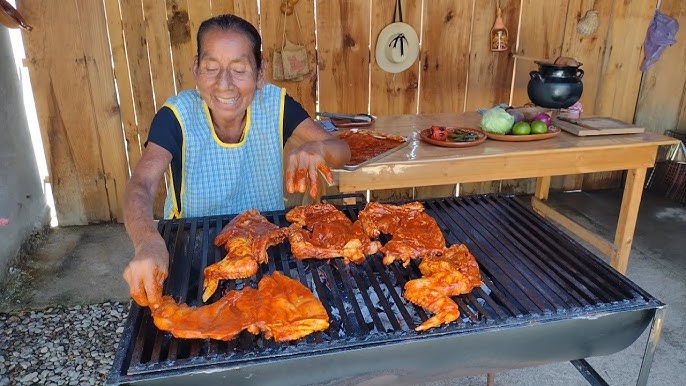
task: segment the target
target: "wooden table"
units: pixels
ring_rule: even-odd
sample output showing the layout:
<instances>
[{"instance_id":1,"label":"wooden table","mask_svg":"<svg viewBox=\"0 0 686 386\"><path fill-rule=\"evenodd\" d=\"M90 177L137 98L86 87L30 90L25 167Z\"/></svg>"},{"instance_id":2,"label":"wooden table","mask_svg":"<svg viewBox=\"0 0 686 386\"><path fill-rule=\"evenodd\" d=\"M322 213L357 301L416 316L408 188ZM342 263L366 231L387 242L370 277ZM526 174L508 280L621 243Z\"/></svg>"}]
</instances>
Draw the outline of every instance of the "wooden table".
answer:
<instances>
[{"instance_id":1,"label":"wooden table","mask_svg":"<svg viewBox=\"0 0 686 386\"><path fill-rule=\"evenodd\" d=\"M411 143L404 148L354 171L337 170L335 174L339 191L345 193L369 190L403 188L523 178L537 178L532 204L535 210L544 216L560 224L599 250L610 258L610 264L621 273L626 273L647 167L654 166L659 145L678 145L677 139L653 133L581 137L564 132L547 140L524 142L503 142L489 139L477 146L465 148L447 148L430 145L419 139L418 132L433 125L470 127L477 128L481 117L477 112L454 114L409 115L378 117L376 123L369 129L411 137ZM609 242L566 217L546 204L552 176L627 170L626 181L614 241Z\"/></svg>"}]
</instances>

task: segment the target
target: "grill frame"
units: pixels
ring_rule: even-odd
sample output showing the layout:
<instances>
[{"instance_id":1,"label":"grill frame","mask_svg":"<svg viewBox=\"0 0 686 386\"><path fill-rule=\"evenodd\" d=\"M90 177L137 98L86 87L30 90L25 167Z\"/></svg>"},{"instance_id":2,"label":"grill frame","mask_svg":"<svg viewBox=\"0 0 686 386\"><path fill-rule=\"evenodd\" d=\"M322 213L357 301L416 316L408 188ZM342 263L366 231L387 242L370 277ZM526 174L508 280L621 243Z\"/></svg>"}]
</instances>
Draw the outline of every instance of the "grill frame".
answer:
<instances>
[{"instance_id":1,"label":"grill frame","mask_svg":"<svg viewBox=\"0 0 686 386\"><path fill-rule=\"evenodd\" d=\"M339 258L331 262L294 260L286 242L270 249L270 260L250 282L253 287L262 275L277 269L307 285L324 304L332 320L330 329L323 333L316 333L293 343L277 343L252 336L246 331L230 342L175 339L152 326L148 309L132 305L107 384L188 384L190 378L194 382L238 382L265 385L272 384L355 383L372 378L408 382L478 374L610 354L624 349L633 343L651 322L662 319L664 305L512 195L489 194L424 200L427 212L437 220L449 244L464 242L477 259L486 286L455 298L464 316L460 320L420 334L412 329L428 317L422 309L406 303L400 290L404 281L421 276L415 263L404 269L397 263L385 268L376 255L363 264L345 267ZM170 251L170 272L165 293L196 305L201 304L201 268L223 258L222 250L211 245L215 235L234 216L216 216L203 218L160 221L159 229ZM283 212L266 212L264 217L281 226L287 225ZM354 220L364 204L338 207ZM640 376L646 380L652 356L647 347ZM242 281L226 281L226 289L240 288ZM659 337L659 325L657 335L652 339L653 351ZM348 304L352 315L341 312ZM202 231L199 245L197 237L199 227ZM283 380L285 370L290 377ZM192 250L192 259L185 258Z\"/></svg>"}]
</instances>

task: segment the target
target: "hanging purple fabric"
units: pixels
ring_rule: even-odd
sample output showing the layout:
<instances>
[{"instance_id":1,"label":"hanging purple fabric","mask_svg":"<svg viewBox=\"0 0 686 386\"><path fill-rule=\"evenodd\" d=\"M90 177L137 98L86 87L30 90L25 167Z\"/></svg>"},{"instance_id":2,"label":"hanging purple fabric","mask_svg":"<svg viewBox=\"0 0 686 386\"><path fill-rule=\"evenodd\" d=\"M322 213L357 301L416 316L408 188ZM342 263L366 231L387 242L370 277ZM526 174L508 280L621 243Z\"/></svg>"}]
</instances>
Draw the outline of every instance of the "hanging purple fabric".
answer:
<instances>
[{"instance_id":1,"label":"hanging purple fabric","mask_svg":"<svg viewBox=\"0 0 686 386\"><path fill-rule=\"evenodd\" d=\"M641 70L645 71L653 65L659 58L665 48L676 43L675 36L679 28L679 24L677 20L662 13L656 9L655 14L648 28L644 45L644 59L641 65Z\"/></svg>"}]
</instances>

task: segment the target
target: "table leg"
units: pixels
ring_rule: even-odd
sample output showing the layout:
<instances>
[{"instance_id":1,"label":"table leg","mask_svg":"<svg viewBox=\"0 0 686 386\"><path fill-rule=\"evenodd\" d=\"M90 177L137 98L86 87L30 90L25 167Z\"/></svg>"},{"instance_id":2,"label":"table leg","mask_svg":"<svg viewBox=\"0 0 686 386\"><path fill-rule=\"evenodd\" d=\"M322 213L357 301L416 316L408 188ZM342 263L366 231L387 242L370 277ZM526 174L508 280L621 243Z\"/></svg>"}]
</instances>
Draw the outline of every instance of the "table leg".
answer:
<instances>
[{"instance_id":1,"label":"table leg","mask_svg":"<svg viewBox=\"0 0 686 386\"><path fill-rule=\"evenodd\" d=\"M535 197L544 202L548 199L549 189L550 188L551 176L544 176L542 177L538 177L536 180L535 194L534 192Z\"/></svg>"},{"instance_id":2,"label":"table leg","mask_svg":"<svg viewBox=\"0 0 686 386\"><path fill-rule=\"evenodd\" d=\"M646 172L647 168L628 169L624 190L614 242L616 249L610 257L610 265L623 274L625 274L628 266L628 262L640 204Z\"/></svg>"}]
</instances>

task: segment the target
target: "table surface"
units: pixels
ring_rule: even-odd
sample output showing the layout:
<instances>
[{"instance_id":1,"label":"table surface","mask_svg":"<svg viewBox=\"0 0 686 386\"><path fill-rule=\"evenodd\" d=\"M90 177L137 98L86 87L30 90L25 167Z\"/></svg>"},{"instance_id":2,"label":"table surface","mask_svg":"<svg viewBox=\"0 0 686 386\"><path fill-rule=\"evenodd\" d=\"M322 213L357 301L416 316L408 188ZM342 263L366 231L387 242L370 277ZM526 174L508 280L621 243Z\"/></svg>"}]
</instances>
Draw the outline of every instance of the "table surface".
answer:
<instances>
[{"instance_id":1,"label":"table surface","mask_svg":"<svg viewBox=\"0 0 686 386\"><path fill-rule=\"evenodd\" d=\"M500 141L489 139L477 146L461 148L449 148L432 145L420 140L419 132L433 125L477 128L481 117L478 112L415 115L379 116L373 126L365 129L409 137L410 143L403 148L353 171L337 170L338 185L341 192L347 192L363 190L435 185L449 183L486 181L500 179L534 177L584 173L598 171L621 170L644 166L649 167L654 164L654 153L659 146L677 144L679 140L659 134L648 132L637 134L590 136L580 137L563 131L554 137L538 141L516 142Z\"/></svg>"}]
</instances>

